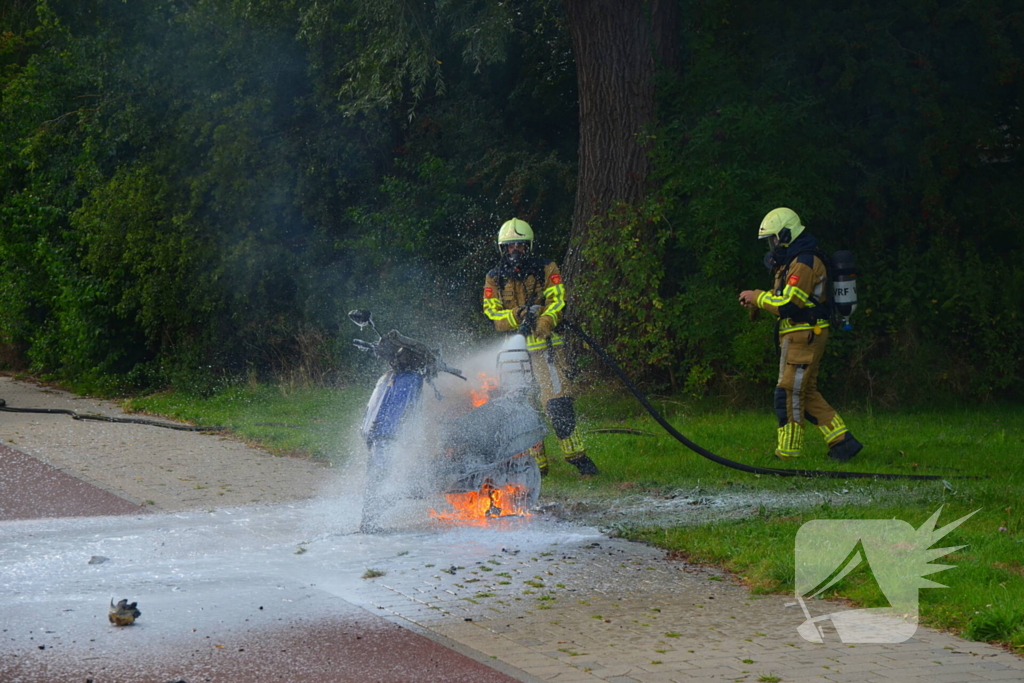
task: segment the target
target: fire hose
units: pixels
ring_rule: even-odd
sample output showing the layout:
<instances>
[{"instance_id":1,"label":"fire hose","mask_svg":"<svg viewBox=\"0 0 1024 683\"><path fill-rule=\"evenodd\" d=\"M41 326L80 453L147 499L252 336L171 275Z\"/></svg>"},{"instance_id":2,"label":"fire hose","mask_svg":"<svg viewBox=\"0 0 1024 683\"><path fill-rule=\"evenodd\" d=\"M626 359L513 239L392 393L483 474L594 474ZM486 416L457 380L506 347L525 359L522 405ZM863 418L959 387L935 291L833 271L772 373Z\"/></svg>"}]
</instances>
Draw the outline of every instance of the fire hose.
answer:
<instances>
[{"instance_id":1,"label":"fire hose","mask_svg":"<svg viewBox=\"0 0 1024 683\"><path fill-rule=\"evenodd\" d=\"M166 428L184 431L202 432L213 431L222 431L229 428L222 426L201 426L177 424L137 418L123 418L89 414L82 414L72 410L64 409L20 408L9 407L4 399L0 398L0 411L24 413L55 414L66 414L77 420L93 420L109 422L139 424Z\"/></svg>"},{"instance_id":2,"label":"fire hose","mask_svg":"<svg viewBox=\"0 0 1024 683\"><path fill-rule=\"evenodd\" d=\"M843 479L872 478L884 480L939 480L952 477L941 475L904 474L896 473L875 473L840 471L827 471L762 467L736 462L716 454L693 442L671 425L654 407L632 382L611 356L592 338L573 322L564 319L560 326L573 332L595 352L604 363L608 366L651 416L667 432L686 447L701 456L723 466L748 473L793 477L830 478ZM975 478L959 476L954 478Z\"/></svg>"}]
</instances>

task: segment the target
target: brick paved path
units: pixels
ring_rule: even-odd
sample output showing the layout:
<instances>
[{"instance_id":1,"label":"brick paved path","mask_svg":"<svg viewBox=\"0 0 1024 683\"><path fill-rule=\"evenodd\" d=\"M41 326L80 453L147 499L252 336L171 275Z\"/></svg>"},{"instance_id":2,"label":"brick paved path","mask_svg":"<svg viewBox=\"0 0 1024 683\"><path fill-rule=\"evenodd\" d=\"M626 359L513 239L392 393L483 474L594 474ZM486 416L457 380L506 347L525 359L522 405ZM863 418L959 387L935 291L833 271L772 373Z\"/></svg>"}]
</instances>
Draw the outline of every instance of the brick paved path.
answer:
<instances>
[{"instance_id":1,"label":"brick paved path","mask_svg":"<svg viewBox=\"0 0 1024 683\"><path fill-rule=\"evenodd\" d=\"M542 680L576 682L605 680L613 683L648 682L746 681L894 683L966 683L972 681L1024 681L1024 659L994 647L967 641L924 627L908 642L893 644L843 644L835 633L824 645L802 641L796 630L805 617L797 607L786 607L786 596L755 596L724 572L664 559L663 552L637 544L599 537L569 545L564 542L531 556L501 552L448 573L416 566L414 558L405 568L395 568L361 596L362 604L437 633ZM843 605L819 603L816 613L844 609Z\"/></svg>"}]
</instances>

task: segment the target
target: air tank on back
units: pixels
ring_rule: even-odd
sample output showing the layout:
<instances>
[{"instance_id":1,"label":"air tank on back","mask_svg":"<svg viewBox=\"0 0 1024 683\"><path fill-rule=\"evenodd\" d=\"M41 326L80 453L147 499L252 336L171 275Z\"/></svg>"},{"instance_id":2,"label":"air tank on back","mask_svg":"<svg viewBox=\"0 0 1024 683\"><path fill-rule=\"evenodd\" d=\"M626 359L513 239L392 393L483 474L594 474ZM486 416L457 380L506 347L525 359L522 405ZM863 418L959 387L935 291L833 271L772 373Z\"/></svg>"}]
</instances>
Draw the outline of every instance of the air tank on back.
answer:
<instances>
[{"instance_id":1,"label":"air tank on back","mask_svg":"<svg viewBox=\"0 0 1024 683\"><path fill-rule=\"evenodd\" d=\"M853 252L847 251L836 251L832 258L834 270L832 301L843 324L842 330L848 331L853 329L849 321L858 304L856 289L856 270Z\"/></svg>"}]
</instances>

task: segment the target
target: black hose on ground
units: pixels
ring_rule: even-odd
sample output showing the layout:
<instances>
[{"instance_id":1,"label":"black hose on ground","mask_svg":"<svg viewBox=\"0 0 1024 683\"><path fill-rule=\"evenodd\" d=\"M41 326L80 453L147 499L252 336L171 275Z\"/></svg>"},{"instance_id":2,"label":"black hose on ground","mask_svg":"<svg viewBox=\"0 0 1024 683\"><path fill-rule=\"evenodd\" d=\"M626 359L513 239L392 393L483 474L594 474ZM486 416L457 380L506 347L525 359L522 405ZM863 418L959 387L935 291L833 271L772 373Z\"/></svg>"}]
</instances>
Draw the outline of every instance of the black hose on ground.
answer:
<instances>
[{"instance_id":1,"label":"black hose on ground","mask_svg":"<svg viewBox=\"0 0 1024 683\"><path fill-rule=\"evenodd\" d=\"M602 347L573 322L565 320L560 325L572 331L595 352L608 367L612 369L620 380L655 420L673 437L694 452L720 465L749 473L793 477L834 478L840 479L871 478L886 480L908 479L913 480L940 480L948 477L941 475L895 474L835 471L799 470L762 467L736 462L718 455L693 442L673 427L650 403L629 379L621 368Z\"/></svg>"},{"instance_id":2,"label":"black hose on ground","mask_svg":"<svg viewBox=\"0 0 1024 683\"><path fill-rule=\"evenodd\" d=\"M169 423L137 418L125 418L111 417L99 415L81 414L71 410L64 409L18 408L9 407L4 399L0 399L0 411L9 412L51 414L66 414L77 420L93 420L109 422L139 424L178 430L197 432L220 431L229 429L225 426L199 426Z\"/></svg>"}]
</instances>

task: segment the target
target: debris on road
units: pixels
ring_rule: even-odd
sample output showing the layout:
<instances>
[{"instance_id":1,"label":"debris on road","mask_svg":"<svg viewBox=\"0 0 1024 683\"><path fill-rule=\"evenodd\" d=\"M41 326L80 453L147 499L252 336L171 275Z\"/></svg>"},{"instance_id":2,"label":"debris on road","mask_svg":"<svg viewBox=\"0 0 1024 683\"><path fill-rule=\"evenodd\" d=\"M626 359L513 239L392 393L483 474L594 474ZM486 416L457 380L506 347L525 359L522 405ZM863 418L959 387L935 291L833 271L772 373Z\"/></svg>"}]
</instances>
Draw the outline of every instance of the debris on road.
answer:
<instances>
[{"instance_id":1,"label":"debris on road","mask_svg":"<svg viewBox=\"0 0 1024 683\"><path fill-rule=\"evenodd\" d=\"M127 599L122 599L115 605L112 598L111 598L108 616L110 622L117 626L125 626L133 624L138 617L141 616L141 612L137 609L137 602L128 603Z\"/></svg>"}]
</instances>

